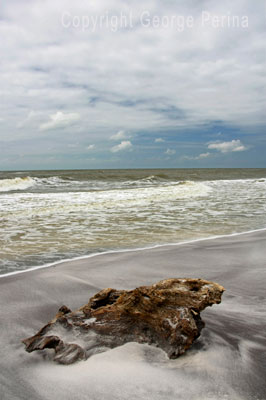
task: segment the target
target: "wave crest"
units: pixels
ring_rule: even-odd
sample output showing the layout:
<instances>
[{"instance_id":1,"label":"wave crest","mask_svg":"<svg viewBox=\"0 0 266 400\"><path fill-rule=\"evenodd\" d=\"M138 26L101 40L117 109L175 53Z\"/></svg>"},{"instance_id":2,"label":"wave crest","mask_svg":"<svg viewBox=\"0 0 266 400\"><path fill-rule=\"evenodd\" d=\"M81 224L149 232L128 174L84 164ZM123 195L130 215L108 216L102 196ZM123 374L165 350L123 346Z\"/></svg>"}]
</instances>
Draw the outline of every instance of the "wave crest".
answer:
<instances>
[{"instance_id":1,"label":"wave crest","mask_svg":"<svg viewBox=\"0 0 266 400\"><path fill-rule=\"evenodd\" d=\"M24 190L34 185L35 184L35 180L29 177L25 177L19 178L21 177L15 177L17 178L8 179L4 179L0 180L0 192L4 192L20 190Z\"/></svg>"}]
</instances>

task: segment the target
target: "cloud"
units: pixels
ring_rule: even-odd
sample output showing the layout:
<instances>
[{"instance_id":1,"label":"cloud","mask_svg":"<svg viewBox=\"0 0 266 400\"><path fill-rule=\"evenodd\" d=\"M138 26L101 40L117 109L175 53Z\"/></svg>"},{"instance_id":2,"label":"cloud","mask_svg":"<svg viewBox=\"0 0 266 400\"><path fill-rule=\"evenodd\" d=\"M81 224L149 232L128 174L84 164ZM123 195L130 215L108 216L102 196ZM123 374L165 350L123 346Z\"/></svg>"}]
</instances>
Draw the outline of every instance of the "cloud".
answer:
<instances>
[{"instance_id":1,"label":"cloud","mask_svg":"<svg viewBox=\"0 0 266 400\"><path fill-rule=\"evenodd\" d=\"M202 159L206 158L210 156L210 153L208 152L204 153L202 153L197 157L195 158L198 159Z\"/></svg>"},{"instance_id":2,"label":"cloud","mask_svg":"<svg viewBox=\"0 0 266 400\"><path fill-rule=\"evenodd\" d=\"M155 141L155 143L161 143L165 142L165 140L161 138L156 138Z\"/></svg>"},{"instance_id":3,"label":"cloud","mask_svg":"<svg viewBox=\"0 0 266 400\"><path fill-rule=\"evenodd\" d=\"M119 140L117 141L125 139L130 138L130 135L128 135L124 132L126 131L121 130L119 131L115 134L110 137L111 140Z\"/></svg>"},{"instance_id":4,"label":"cloud","mask_svg":"<svg viewBox=\"0 0 266 400\"><path fill-rule=\"evenodd\" d=\"M44 112L53 113L54 109L71 110L73 103L83 115L82 125L91 131L99 133L104 141L108 136L106 126L115 132L122 126L129 131L176 127L181 129L185 126L196 127L201 124L219 121L240 127L259 125L266 122L264 90L257 90L264 87L265 60L262 56L266 50L266 43L264 31L265 21L262 4L257 1L255 7L247 0L233 2L226 0L221 4L204 0L200 8L197 0L179 0L178 7L171 0L165 0L163 8L159 0L143 1L143 8L157 15L193 15L195 23L193 28L178 32L177 28L148 29L138 24L140 13L139 7L120 0L112 2L110 14L119 15L121 10L135 14L134 29L120 29L112 35L105 27L94 33L89 30L82 31L74 28L63 29L60 21L65 10L73 16L105 16L108 3L104 0L90 9L85 1L74 3L68 0L58 0L55 8L53 0L48 0L39 5L37 14L32 2L16 2L16 14L12 10L11 2L4 2L1 6L1 22L0 31L3 37L8 37L9 41L1 44L1 73L4 77L1 84L7 116L21 120L21 105L30 109L37 104ZM202 8L214 15L228 14L235 15L248 15L252 24L248 31L239 29L205 29L200 23ZM129 49L129 44L136 49L135 55ZM235 46L231 45L233 36ZM164 82L162 91L160 82ZM74 35L76 40L70 40ZM126 140L122 137L116 140Z\"/></svg>"},{"instance_id":5,"label":"cloud","mask_svg":"<svg viewBox=\"0 0 266 400\"><path fill-rule=\"evenodd\" d=\"M182 159L187 160L200 160L205 159L211 156L211 153L207 152L205 153L201 153L200 155L196 156L183 156Z\"/></svg>"},{"instance_id":6,"label":"cloud","mask_svg":"<svg viewBox=\"0 0 266 400\"><path fill-rule=\"evenodd\" d=\"M88 146L87 145L87 150L92 150L96 147L94 146L96 145L92 144Z\"/></svg>"},{"instance_id":7,"label":"cloud","mask_svg":"<svg viewBox=\"0 0 266 400\"><path fill-rule=\"evenodd\" d=\"M173 149L169 149L169 147L165 152L165 154L170 155L174 155L176 152L177 151Z\"/></svg>"},{"instance_id":8,"label":"cloud","mask_svg":"<svg viewBox=\"0 0 266 400\"><path fill-rule=\"evenodd\" d=\"M216 150L222 152L220 153L237 152L244 151L248 149L247 147L243 145L241 141L238 139L236 140L234 140L226 142L217 142L208 144L208 149Z\"/></svg>"},{"instance_id":9,"label":"cloud","mask_svg":"<svg viewBox=\"0 0 266 400\"><path fill-rule=\"evenodd\" d=\"M183 154L198 154L196 150L191 150L191 142L205 143L211 140L229 141L237 137L245 143L254 144L264 166L266 117L265 86L266 59L265 8L264 1L237 0L211 1L185 0L174 2L170 0L143 0L140 8L137 3L120 0L105 0L94 2L92 8L87 1L56 0L39 2L16 0L16 13L11 1L1 1L0 35L9 39L0 42L1 105L1 143L14 143L7 150L6 156L19 152L23 141L29 150L29 159L46 150L48 153L52 135L53 148L63 152L61 132L51 129L64 128L64 137L75 135L75 140L79 141L81 154L87 143L95 143L104 152L107 148L111 135L124 131L114 144L130 140L125 132L129 132L136 139L140 149L145 149L148 143L153 143L155 149L145 153L151 164L160 142L154 140L163 136L168 144L175 139L188 143L188 147L182 149ZM133 13L133 28L122 28L112 33L105 25L94 32L73 27L65 28L61 24L63 12L69 12L71 23L74 16L98 17L107 15L109 9L109 16ZM139 22L140 13L146 9L151 15L165 16L193 16L195 25L180 32L176 26L169 28L145 28ZM201 27L202 9L219 16L248 15L250 24L249 29ZM75 112L83 117L78 120L54 117L58 109L65 116ZM30 109L39 114L25 124L25 119ZM212 132L222 131L225 136L205 136L208 129ZM104 156L99 150L99 167ZM65 164L67 168L70 161L66 153ZM247 163L251 165L257 162L257 157ZM24 123L27 129L19 129L20 125Z\"/></svg>"},{"instance_id":10,"label":"cloud","mask_svg":"<svg viewBox=\"0 0 266 400\"><path fill-rule=\"evenodd\" d=\"M80 114L76 113L64 113L60 111L57 112L57 113L50 115L50 121L47 122L40 125L40 130L45 131L47 130L60 128L69 126L80 119Z\"/></svg>"},{"instance_id":11,"label":"cloud","mask_svg":"<svg viewBox=\"0 0 266 400\"><path fill-rule=\"evenodd\" d=\"M133 146L131 142L129 141L122 141L120 144L115 146L110 149L110 151L115 153L116 152L127 150L133 149L132 148Z\"/></svg>"}]
</instances>

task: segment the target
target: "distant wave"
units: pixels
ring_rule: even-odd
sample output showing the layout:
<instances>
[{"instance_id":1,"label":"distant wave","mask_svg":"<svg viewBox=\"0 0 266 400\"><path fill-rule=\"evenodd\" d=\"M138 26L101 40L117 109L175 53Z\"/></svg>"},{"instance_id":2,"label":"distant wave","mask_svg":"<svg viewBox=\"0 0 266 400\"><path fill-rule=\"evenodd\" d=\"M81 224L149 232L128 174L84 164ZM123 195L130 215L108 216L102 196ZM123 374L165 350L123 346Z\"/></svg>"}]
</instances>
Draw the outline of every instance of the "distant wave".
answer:
<instances>
[{"instance_id":1,"label":"distant wave","mask_svg":"<svg viewBox=\"0 0 266 400\"><path fill-rule=\"evenodd\" d=\"M35 185L36 181L32 178L28 177L24 177L20 178L21 177L15 177L17 178L9 179L4 179L0 180L0 192L4 192L20 190L24 190L34 185Z\"/></svg>"},{"instance_id":2,"label":"distant wave","mask_svg":"<svg viewBox=\"0 0 266 400\"><path fill-rule=\"evenodd\" d=\"M67 183L70 184L70 182L64 180L57 176L55 176L47 178L42 178L32 177L26 176L28 177L17 177L9 179L1 179L0 182L0 192L5 192L21 190L25 190L34 186L44 186L49 187L54 186L63 185Z\"/></svg>"},{"instance_id":3,"label":"distant wave","mask_svg":"<svg viewBox=\"0 0 266 400\"><path fill-rule=\"evenodd\" d=\"M151 183L161 181L164 179L161 176L157 175L151 175L146 177L145 177L138 180L138 182L144 182Z\"/></svg>"},{"instance_id":4,"label":"distant wave","mask_svg":"<svg viewBox=\"0 0 266 400\"><path fill-rule=\"evenodd\" d=\"M200 183L202 182L193 181L189 180L181 181L170 181L166 179L161 175L152 175L147 177L146 177L139 180L136 182L149 183L164 183L168 185L171 184L171 185L175 185L192 186ZM208 181L204 182L207 183L208 183Z\"/></svg>"},{"instance_id":5,"label":"distant wave","mask_svg":"<svg viewBox=\"0 0 266 400\"><path fill-rule=\"evenodd\" d=\"M152 184L165 183L169 184L172 180L167 175L163 174L158 174L154 175L150 175L136 179L132 178L126 181L125 183L133 185L137 185L148 184L148 185Z\"/></svg>"},{"instance_id":6,"label":"distant wave","mask_svg":"<svg viewBox=\"0 0 266 400\"><path fill-rule=\"evenodd\" d=\"M43 178L35 178L35 181L37 184L44 185L52 186L57 185L66 185L64 184L70 185L74 182L69 179L70 178L63 179L58 176L51 176L53 177Z\"/></svg>"},{"instance_id":7,"label":"distant wave","mask_svg":"<svg viewBox=\"0 0 266 400\"><path fill-rule=\"evenodd\" d=\"M46 187L46 188L58 186L70 186L74 184L79 184L83 182L75 182L68 179L63 179L58 176L54 176L46 178L42 178L32 177L26 176L28 177L17 177L9 179L0 179L0 192L4 192L25 190L30 188L34 186L39 187Z\"/></svg>"},{"instance_id":8,"label":"distant wave","mask_svg":"<svg viewBox=\"0 0 266 400\"><path fill-rule=\"evenodd\" d=\"M173 185L177 185L192 186L196 184L200 183L200 181L187 180L183 180L177 181L179 180L174 181L174 180L167 177L167 176L163 174L160 174L156 175L151 175L140 179L136 181L132 181L135 183L146 183L150 184L155 183L163 183L169 185L170 182ZM205 181L205 183L208 183L208 181Z\"/></svg>"},{"instance_id":9,"label":"distant wave","mask_svg":"<svg viewBox=\"0 0 266 400\"><path fill-rule=\"evenodd\" d=\"M77 179L73 176L60 176L36 177L34 176L18 177L6 179L0 179L0 192L21 191L27 190L27 189L41 191L48 189L50 191L83 191L122 190L140 188L161 188L170 186L175 187L179 186L179 190L183 190L186 192L179 194L187 196L190 189L193 195L210 185L213 187L218 187L222 184L230 185L235 184L249 184L266 185L266 178L248 179L210 180L201 181L195 180L181 180L170 178L165 174L161 174L149 175L137 179L133 177L123 176L123 180L118 176L116 180L112 178L108 180L107 177L96 179L95 175L86 177L82 176L82 179Z\"/></svg>"}]
</instances>

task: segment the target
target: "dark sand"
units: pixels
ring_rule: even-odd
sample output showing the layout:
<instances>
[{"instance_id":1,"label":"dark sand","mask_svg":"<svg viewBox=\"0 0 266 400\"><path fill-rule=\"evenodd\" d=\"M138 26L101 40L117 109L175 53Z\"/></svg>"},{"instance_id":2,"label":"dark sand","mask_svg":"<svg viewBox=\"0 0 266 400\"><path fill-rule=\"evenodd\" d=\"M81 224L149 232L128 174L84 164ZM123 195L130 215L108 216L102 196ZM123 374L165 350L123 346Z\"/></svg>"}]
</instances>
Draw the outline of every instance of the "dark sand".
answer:
<instances>
[{"instance_id":1,"label":"dark sand","mask_svg":"<svg viewBox=\"0 0 266 400\"><path fill-rule=\"evenodd\" d=\"M71 262L62 263L57 266L0 278L1 323L0 374L0 400L13 399L56 399L91 399L95 400L144 399L160 400L171 399L205 400L210 399L247 399L266 400L266 231L258 231L253 233L203 241L177 246L168 246L134 252L113 253ZM54 316L60 306L64 304L74 309L86 303L91 296L104 287L129 289L142 285L148 285L169 277L197 277L218 282L226 288L222 304L207 309L202 314L206 327L197 343L183 356L176 360L168 360L164 352L150 346L132 343L92 357L87 361L68 366L57 365L51 361L51 355L46 352L27 354L20 340L33 334Z\"/></svg>"}]
</instances>

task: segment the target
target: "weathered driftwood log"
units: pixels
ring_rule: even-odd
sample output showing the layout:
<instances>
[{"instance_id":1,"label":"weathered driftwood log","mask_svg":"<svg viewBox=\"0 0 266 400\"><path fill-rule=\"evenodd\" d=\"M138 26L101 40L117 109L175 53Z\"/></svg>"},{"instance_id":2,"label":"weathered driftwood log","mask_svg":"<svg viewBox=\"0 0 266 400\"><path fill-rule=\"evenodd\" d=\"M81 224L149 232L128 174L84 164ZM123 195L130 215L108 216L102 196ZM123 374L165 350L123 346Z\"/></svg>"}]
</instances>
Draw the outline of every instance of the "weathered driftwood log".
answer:
<instances>
[{"instance_id":1,"label":"weathered driftwood log","mask_svg":"<svg viewBox=\"0 0 266 400\"><path fill-rule=\"evenodd\" d=\"M91 298L88 304L73 312L65 306L61 307L53 320L46 325L34 336L23 340L27 351L42 350L46 348L53 348L55 352L54 360L63 364L71 364L78 360L83 360L94 354L131 342L146 343L160 347L167 353L170 358L175 358L184 353L199 336L204 324L199 314L204 308L221 302L221 298L224 288L216 283L198 279L167 279L151 286L143 286L130 291L110 289L104 289Z\"/></svg>"}]
</instances>

